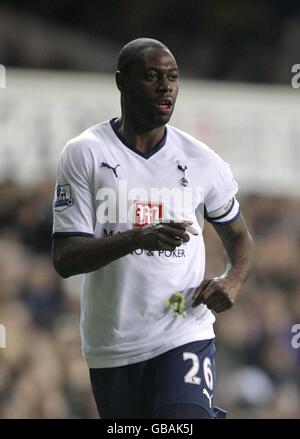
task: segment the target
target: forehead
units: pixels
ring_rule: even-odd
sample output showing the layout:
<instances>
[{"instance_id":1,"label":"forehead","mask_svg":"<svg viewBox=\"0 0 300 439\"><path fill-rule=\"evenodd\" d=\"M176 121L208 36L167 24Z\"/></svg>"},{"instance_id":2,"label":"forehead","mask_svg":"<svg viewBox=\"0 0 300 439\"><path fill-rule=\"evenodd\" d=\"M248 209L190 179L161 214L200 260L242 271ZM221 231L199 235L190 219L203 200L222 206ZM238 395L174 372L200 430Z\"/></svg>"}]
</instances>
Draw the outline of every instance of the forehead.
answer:
<instances>
[{"instance_id":1,"label":"forehead","mask_svg":"<svg viewBox=\"0 0 300 439\"><path fill-rule=\"evenodd\" d=\"M137 70L145 70L151 68L162 69L160 70L167 69L178 69L176 61L174 57L169 50L165 49L157 48L147 48L136 55L133 67Z\"/></svg>"}]
</instances>

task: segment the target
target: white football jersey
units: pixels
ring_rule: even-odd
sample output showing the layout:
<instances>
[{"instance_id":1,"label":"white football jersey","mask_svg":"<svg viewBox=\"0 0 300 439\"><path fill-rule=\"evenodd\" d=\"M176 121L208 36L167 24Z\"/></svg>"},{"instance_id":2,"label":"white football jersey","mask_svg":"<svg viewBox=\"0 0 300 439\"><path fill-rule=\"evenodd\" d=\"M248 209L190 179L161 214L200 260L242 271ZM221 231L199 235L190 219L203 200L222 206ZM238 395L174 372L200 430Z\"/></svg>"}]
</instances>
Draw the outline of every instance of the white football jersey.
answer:
<instances>
[{"instance_id":1,"label":"white football jersey","mask_svg":"<svg viewBox=\"0 0 300 439\"><path fill-rule=\"evenodd\" d=\"M139 249L93 272L82 275L81 310L81 333L83 354L90 368L114 367L144 361L185 343L214 337L213 325L215 317L205 304L192 309L192 296L203 279L205 267L205 249L202 235L203 215L208 221L233 222L239 216L239 202L234 198L238 188L228 164L204 144L187 134L169 125L165 126L165 134L157 146L148 154L143 154L128 144L117 132L113 119L90 128L69 142L63 150L59 158L54 205L54 219L53 236L79 235L105 239L114 234L167 219L191 219L198 235L191 234L189 242L180 246L174 251L148 251ZM185 299L184 315L175 315L165 302L175 293L182 293Z\"/></svg>"}]
</instances>

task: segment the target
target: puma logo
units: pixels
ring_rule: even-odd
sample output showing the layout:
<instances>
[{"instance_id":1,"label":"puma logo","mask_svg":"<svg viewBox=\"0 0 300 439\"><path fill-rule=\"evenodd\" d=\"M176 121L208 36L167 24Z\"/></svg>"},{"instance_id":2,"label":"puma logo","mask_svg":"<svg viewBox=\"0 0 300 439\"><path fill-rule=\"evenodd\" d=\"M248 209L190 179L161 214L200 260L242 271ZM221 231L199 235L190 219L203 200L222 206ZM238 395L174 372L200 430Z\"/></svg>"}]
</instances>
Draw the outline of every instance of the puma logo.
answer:
<instances>
[{"instance_id":1,"label":"puma logo","mask_svg":"<svg viewBox=\"0 0 300 439\"><path fill-rule=\"evenodd\" d=\"M205 387L202 392L206 397L207 395L207 397L209 401L209 405L211 409L212 406L212 402L213 394L211 395L210 396L208 392Z\"/></svg>"},{"instance_id":2,"label":"puma logo","mask_svg":"<svg viewBox=\"0 0 300 439\"><path fill-rule=\"evenodd\" d=\"M107 168L112 170L116 178L118 177L118 176L116 171L117 167L121 166L119 164L114 167L113 167L108 164L104 162L102 162L100 166L102 168Z\"/></svg>"}]
</instances>

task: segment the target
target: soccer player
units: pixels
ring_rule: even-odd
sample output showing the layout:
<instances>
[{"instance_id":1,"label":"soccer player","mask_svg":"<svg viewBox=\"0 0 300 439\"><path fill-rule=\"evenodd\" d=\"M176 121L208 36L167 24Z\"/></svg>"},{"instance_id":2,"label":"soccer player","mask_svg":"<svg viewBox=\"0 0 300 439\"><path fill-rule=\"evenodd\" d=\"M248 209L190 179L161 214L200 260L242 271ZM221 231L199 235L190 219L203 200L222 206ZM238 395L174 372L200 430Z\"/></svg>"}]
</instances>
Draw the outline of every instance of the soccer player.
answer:
<instances>
[{"instance_id":1,"label":"soccer player","mask_svg":"<svg viewBox=\"0 0 300 439\"><path fill-rule=\"evenodd\" d=\"M121 116L91 127L69 142L60 154L54 203L53 264L63 278L82 273L81 322L82 351L89 368L92 388L101 418L161 418L177 419L213 418L214 414L215 378L214 314L231 308L242 285L249 274L253 251L253 242L242 217L236 195L238 188L228 164L202 142L168 124L175 105L178 89L178 68L175 58L167 47L156 39L139 38L126 44L119 54L116 81L121 97ZM205 253L202 231L202 216L212 223L229 257L225 273L215 279L204 279Z\"/></svg>"}]
</instances>

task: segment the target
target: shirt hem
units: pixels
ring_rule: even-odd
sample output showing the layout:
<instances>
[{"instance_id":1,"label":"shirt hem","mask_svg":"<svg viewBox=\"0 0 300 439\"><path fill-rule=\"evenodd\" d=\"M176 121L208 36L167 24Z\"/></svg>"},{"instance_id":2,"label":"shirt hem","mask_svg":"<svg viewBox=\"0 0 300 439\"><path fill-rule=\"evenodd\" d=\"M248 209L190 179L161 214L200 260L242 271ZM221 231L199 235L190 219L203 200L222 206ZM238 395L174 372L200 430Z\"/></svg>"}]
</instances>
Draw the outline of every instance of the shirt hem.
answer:
<instances>
[{"instance_id":1,"label":"shirt hem","mask_svg":"<svg viewBox=\"0 0 300 439\"><path fill-rule=\"evenodd\" d=\"M154 351L148 353L144 353L128 358L117 359L109 358L105 359L101 358L101 353L99 353L99 357L91 356L87 354L83 351L83 356L89 368L108 368L124 366L137 363L154 358L162 354L185 344L195 341L199 341L211 339L215 338L215 334L213 328L210 328L202 333L200 337L198 334L192 334L181 340L171 341L163 347Z\"/></svg>"},{"instance_id":2,"label":"shirt hem","mask_svg":"<svg viewBox=\"0 0 300 439\"><path fill-rule=\"evenodd\" d=\"M72 232L54 232L52 235L52 239L56 237L60 237L75 236L93 237L94 237L94 234L85 232L81 232L76 231Z\"/></svg>"}]
</instances>

